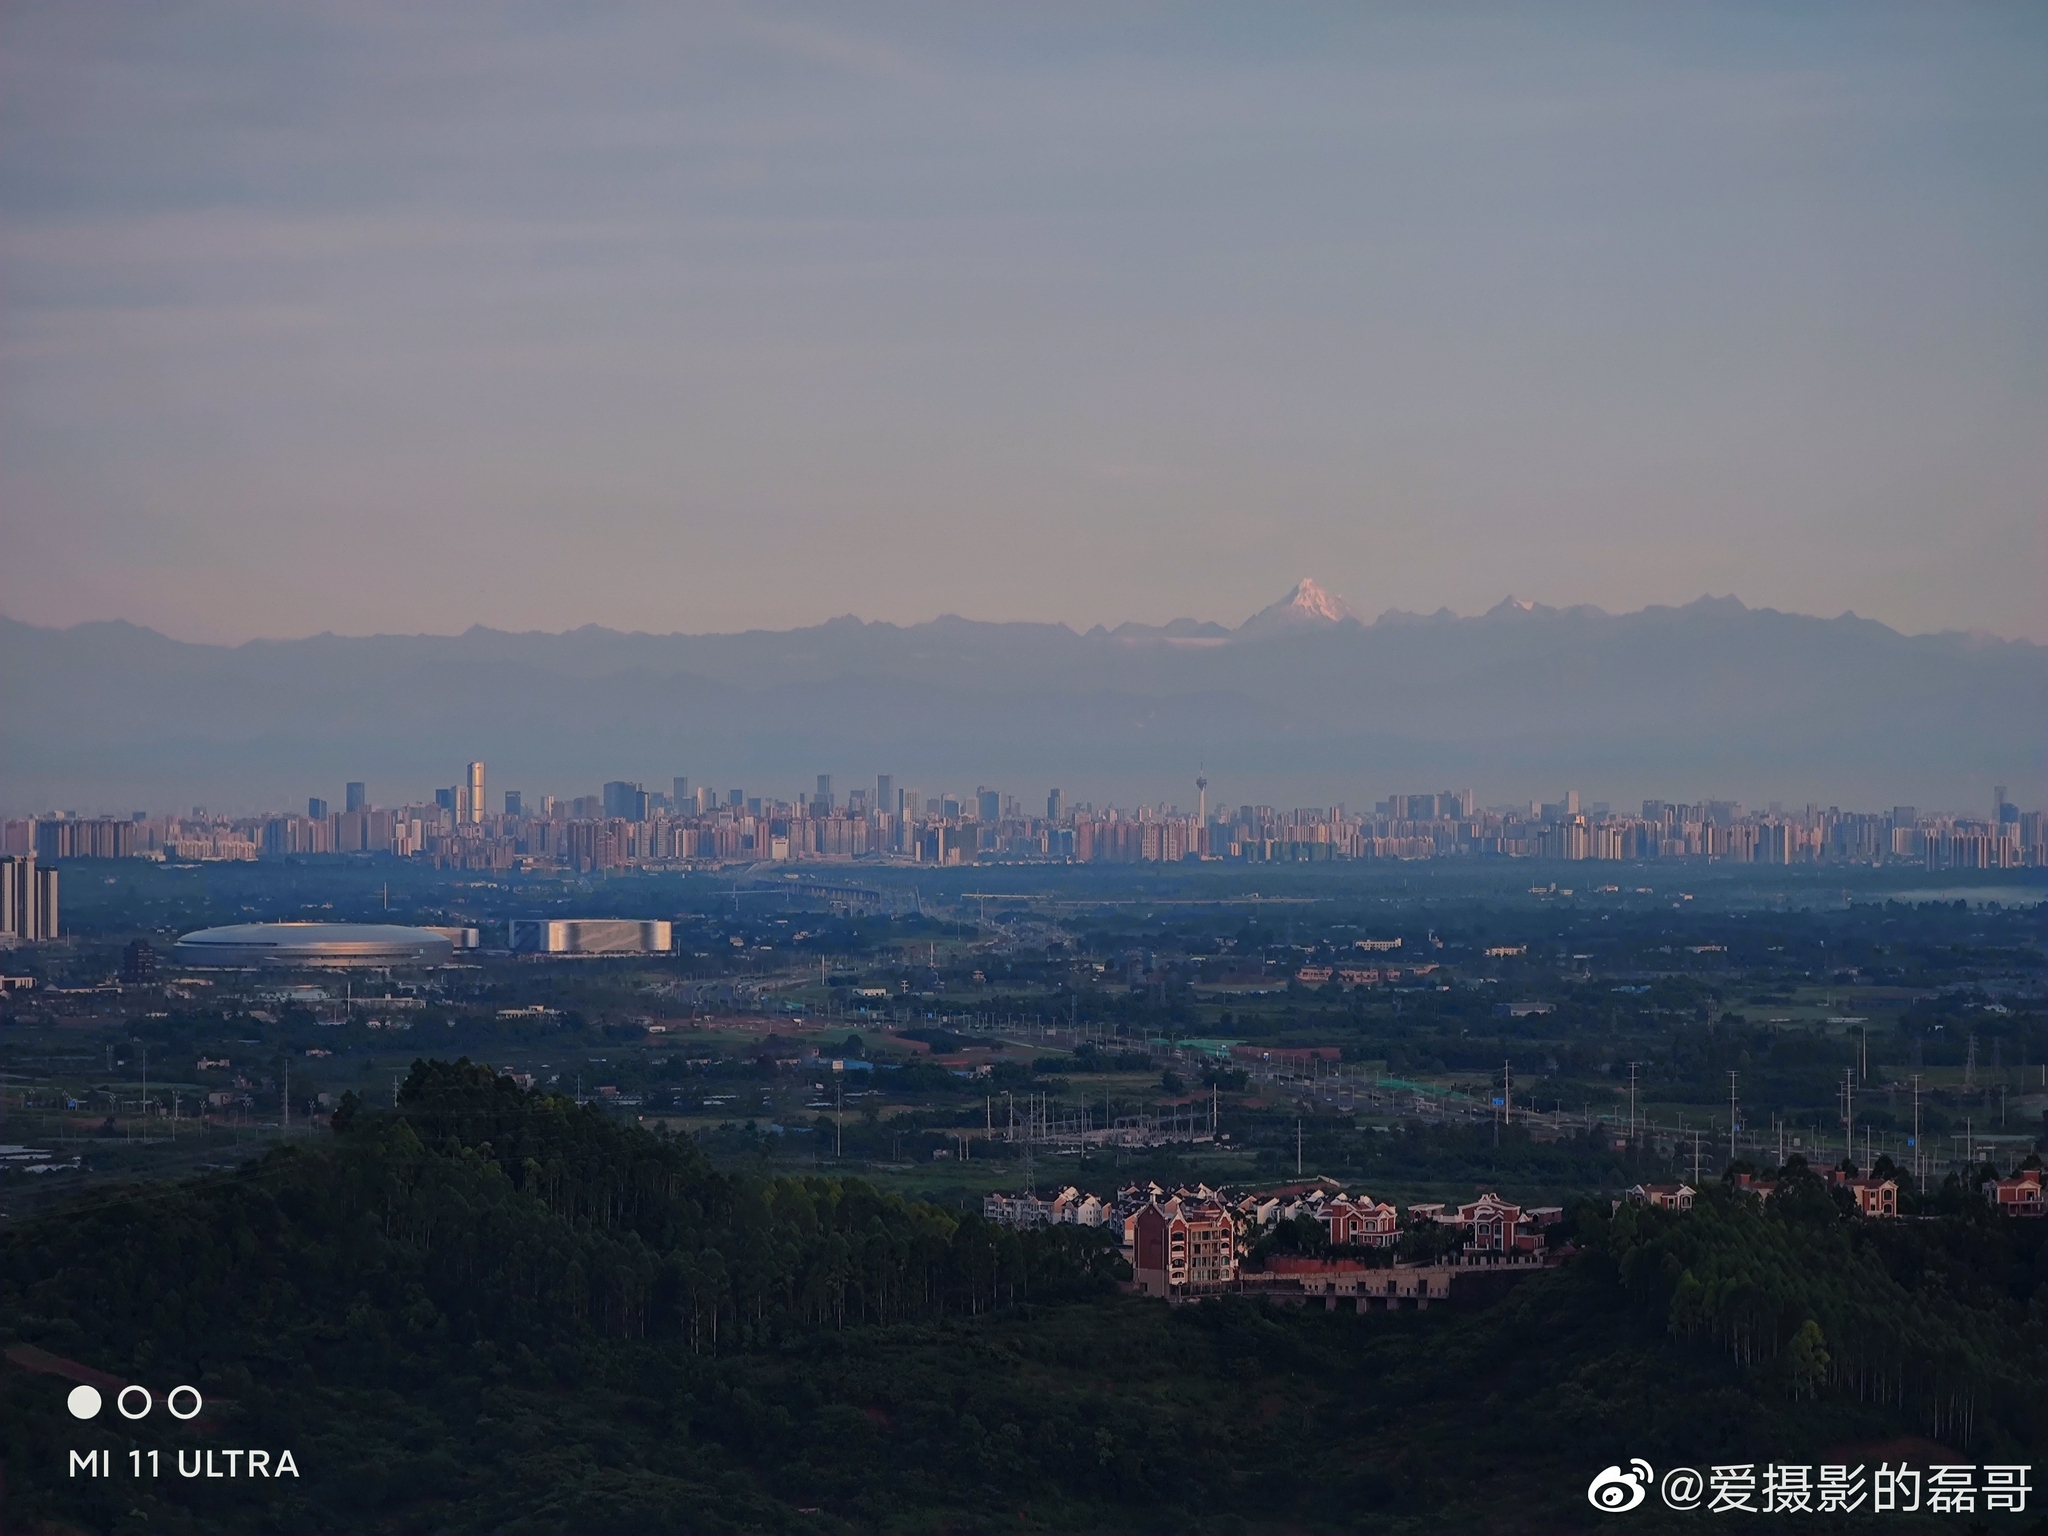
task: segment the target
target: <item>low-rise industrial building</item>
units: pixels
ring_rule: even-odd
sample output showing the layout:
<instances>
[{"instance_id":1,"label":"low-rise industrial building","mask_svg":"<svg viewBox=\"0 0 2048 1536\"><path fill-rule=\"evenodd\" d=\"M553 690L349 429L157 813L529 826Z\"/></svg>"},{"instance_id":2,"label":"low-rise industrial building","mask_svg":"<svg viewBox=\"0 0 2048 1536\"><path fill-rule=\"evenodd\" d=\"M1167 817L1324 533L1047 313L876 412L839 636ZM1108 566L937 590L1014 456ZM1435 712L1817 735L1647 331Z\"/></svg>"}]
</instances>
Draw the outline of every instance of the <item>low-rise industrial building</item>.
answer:
<instances>
[{"instance_id":1,"label":"low-rise industrial building","mask_svg":"<svg viewBox=\"0 0 2048 1536\"><path fill-rule=\"evenodd\" d=\"M653 954L667 953L673 948L672 925L668 920L598 919L515 919L509 924L508 946L512 952L563 956Z\"/></svg>"}]
</instances>

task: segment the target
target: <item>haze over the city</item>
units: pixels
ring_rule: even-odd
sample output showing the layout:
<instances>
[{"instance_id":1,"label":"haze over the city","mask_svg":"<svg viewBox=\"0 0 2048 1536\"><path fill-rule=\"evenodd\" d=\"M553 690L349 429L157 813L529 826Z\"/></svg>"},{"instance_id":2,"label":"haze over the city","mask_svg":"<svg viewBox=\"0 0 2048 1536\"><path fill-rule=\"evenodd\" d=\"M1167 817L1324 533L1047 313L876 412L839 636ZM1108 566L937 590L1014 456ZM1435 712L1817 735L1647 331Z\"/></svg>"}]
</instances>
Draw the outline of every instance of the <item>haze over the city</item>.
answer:
<instances>
[{"instance_id":1,"label":"haze over the city","mask_svg":"<svg viewBox=\"0 0 2048 1536\"><path fill-rule=\"evenodd\" d=\"M0 17L0 612L41 627L122 618L184 640L576 628L703 633L796 628L852 611L871 621L1239 622L1310 571L1358 610L1486 612L1505 595L1626 612L1731 591L1754 607L2043 639L2048 212L2048 17L2038 8L1205 8L271 7L209 3L146 11L21 3Z\"/></svg>"}]
</instances>

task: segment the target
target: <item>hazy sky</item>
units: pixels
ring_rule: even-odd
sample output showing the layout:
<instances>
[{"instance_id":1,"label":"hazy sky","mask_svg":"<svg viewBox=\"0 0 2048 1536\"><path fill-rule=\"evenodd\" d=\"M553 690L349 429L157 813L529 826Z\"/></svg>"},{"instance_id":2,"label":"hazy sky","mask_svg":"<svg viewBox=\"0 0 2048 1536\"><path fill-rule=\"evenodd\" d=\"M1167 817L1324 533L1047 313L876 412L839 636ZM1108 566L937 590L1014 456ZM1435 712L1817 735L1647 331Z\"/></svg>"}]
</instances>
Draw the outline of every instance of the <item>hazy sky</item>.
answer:
<instances>
[{"instance_id":1,"label":"hazy sky","mask_svg":"<svg viewBox=\"0 0 2048 1536\"><path fill-rule=\"evenodd\" d=\"M1622 609L1731 591L1753 604L2048 637L2048 6L815 6L11 3L0 23L0 613L45 624L120 616L190 638L600 624L665 631L791 626L828 617L1237 621L1309 574L1362 608L1483 610L1505 595Z\"/></svg>"}]
</instances>

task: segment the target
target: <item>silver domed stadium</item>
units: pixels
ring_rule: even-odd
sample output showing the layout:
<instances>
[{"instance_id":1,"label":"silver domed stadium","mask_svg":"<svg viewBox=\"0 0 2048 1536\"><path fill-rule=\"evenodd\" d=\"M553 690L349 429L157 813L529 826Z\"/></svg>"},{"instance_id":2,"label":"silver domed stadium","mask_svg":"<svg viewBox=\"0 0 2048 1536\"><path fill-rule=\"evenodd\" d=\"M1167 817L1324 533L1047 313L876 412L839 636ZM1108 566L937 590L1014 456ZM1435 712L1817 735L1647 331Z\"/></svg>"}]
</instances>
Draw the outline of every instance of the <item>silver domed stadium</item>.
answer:
<instances>
[{"instance_id":1,"label":"silver domed stadium","mask_svg":"<svg viewBox=\"0 0 2048 1536\"><path fill-rule=\"evenodd\" d=\"M453 944L447 935L432 929L398 925L313 922L239 924L196 931L179 938L173 952L178 965L203 968L306 967L383 967L446 964L453 958Z\"/></svg>"}]
</instances>

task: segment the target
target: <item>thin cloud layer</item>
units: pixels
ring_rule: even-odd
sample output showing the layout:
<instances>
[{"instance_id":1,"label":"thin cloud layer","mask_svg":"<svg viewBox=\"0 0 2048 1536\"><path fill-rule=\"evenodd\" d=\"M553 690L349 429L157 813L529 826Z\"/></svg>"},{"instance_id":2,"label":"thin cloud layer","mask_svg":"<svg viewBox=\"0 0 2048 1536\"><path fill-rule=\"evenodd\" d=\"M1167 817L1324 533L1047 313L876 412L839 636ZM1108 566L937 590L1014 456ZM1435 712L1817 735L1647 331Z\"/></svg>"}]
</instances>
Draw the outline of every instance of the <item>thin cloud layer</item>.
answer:
<instances>
[{"instance_id":1,"label":"thin cloud layer","mask_svg":"<svg viewBox=\"0 0 2048 1536\"><path fill-rule=\"evenodd\" d=\"M907 623L944 611L1075 623L1242 617L1308 570L1363 609L1486 609L1506 590L1624 610L1716 589L1792 610L1864 612L1909 630L1974 627L2044 638L2042 548L2048 24L2031 11L1744 13L1125 10L432 7L203 5L137 15L33 4L0 15L0 539L0 611L40 624L119 616L192 638L610 625L694 632L802 624L839 611Z\"/></svg>"}]
</instances>

